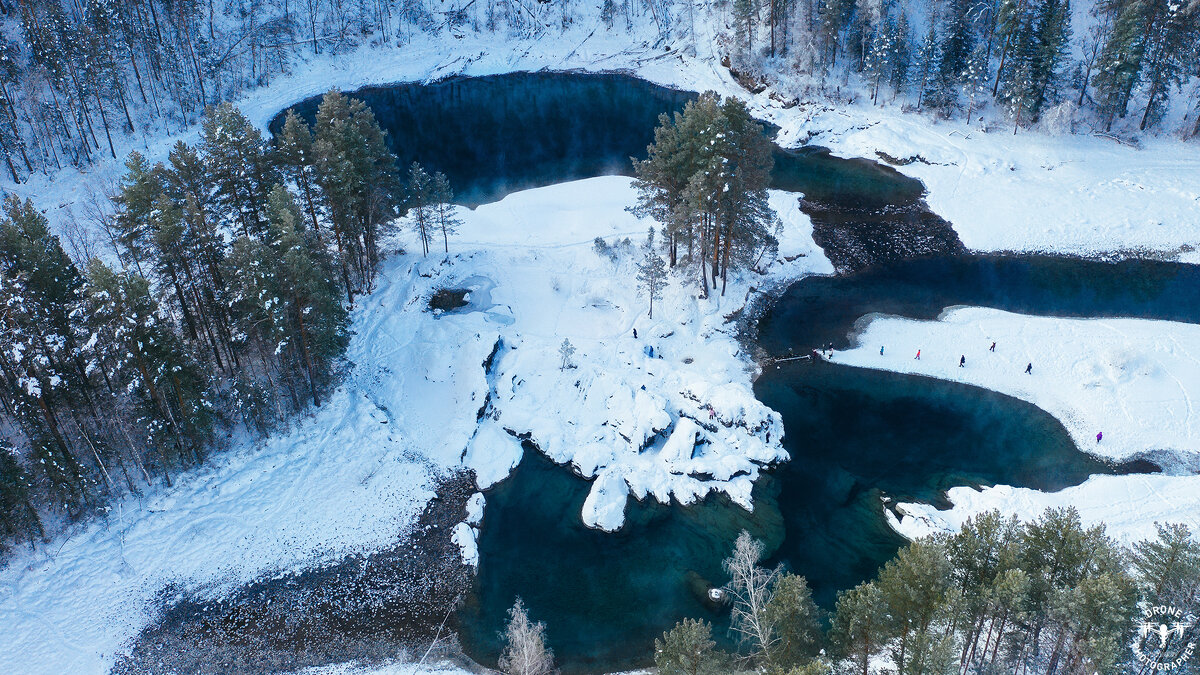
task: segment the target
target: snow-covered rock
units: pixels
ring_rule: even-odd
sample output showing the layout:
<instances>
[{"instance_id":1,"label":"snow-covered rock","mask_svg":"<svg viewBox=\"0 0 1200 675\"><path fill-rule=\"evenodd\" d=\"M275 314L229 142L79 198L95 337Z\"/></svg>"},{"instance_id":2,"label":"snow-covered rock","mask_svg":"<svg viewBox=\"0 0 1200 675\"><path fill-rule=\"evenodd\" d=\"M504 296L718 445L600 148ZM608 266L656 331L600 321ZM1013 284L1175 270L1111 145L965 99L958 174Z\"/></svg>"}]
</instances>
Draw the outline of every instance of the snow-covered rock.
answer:
<instances>
[{"instance_id":1,"label":"snow-covered rock","mask_svg":"<svg viewBox=\"0 0 1200 675\"><path fill-rule=\"evenodd\" d=\"M466 523L477 527L482 521L484 512L485 498L482 493L475 493L469 498L466 506L467 516Z\"/></svg>"},{"instance_id":2,"label":"snow-covered rock","mask_svg":"<svg viewBox=\"0 0 1200 675\"><path fill-rule=\"evenodd\" d=\"M466 564L474 567L478 565L479 557L479 553L477 543L477 530L466 522L456 524L451 536L452 541L460 547L463 561Z\"/></svg>"}]
</instances>

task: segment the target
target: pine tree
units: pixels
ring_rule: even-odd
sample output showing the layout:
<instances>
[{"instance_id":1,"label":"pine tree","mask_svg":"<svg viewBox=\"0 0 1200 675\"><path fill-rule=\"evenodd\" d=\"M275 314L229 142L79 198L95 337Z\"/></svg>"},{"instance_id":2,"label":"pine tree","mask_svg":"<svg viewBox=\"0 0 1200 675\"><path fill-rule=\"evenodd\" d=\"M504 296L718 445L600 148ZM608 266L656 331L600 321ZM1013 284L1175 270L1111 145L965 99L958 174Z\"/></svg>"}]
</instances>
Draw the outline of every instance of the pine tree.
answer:
<instances>
[{"instance_id":1,"label":"pine tree","mask_svg":"<svg viewBox=\"0 0 1200 675\"><path fill-rule=\"evenodd\" d=\"M139 153L135 151L129 155L125 163L126 171L118 186L119 191L113 200L117 208L113 221L117 242L128 257L128 263L144 274L142 266L150 260L152 253L152 234L151 215L163 191L161 171L154 167Z\"/></svg>"},{"instance_id":2,"label":"pine tree","mask_svg":"<svg viewBox=\"0 0 1200 675\"><path fill-rule=\"evenodd\" d=\"M662 640L656 639L654 649L655 666L662 675L722 675L729 672L729 659L727 654L715 648L715 643L712 639L710 624L706 621L685 618L670 631L663 634Z\"/></svg>"},{"instance_id":3,"label":"pine tree","mask_svg":"<svg viewBox=\"0 0 1200 675\"><path fill-rule=\"evenodd\" d=\"M1200 36L1200 7L1195 2L1187 3L1177 0L1159 0L1158 5L1162 8L1155 14L1160 18L1152 24L1146 49L1142 79L1148 84L1147 102L1139 126L1139 130L1145 130L1147 126L1156 123L1165 110L1171 87L1178 86L1195 73L1195 39Z\"/></svg>"},{"instance_id":4,"label":"pine tree","mask_svg":"<svg viewBox=\"0 0 1200 675\"><path fill-rule=\"evenodd\" d=\"M341 260L348 295L351 299L355 290L366 291L372 289L380 258L378 242L383 226L394 217L400 185L393 157L386 145L385 135L372 113L363 102L332 91L325 95L316 115L313 146L315 177L327 215L333 228ZM350 270L358 280L354 287L350 286Z\"/></svg>"},{"instance_id":5,"label":"pine tree","mask_svg":"<svg viewBox=\"0 0 1200 675\"><path fill-rule=\"evenodd\" d=\"M765 618L773 627L778 640L773 649L772 661L788 673L793 668L807 664L819 653L822 638L820 610L812 599L811 591L804 576L786 573L780 575L773 585L764 613Z\"/></svg>"},{"instance_id":6,"label":"pine tree","mask_svg":"<svg viewBox=\"0 0 1200 675\"><path fill-rule=\"evenodd\" d=\"M62 248L58 238L50 233L46 219L29 201L10 196L4 201L4 216L0 223L0 328L7 349L0 350L0 369L5 387L6 404L33 449L36 463L59 505L72 510L89 501L90 481L72 446L72 437L63 428L75 406L87 404L90 388L79 353L79 295L83 284L80 274Z\"/></svg>"},{"instance_id":7,"label":"pine tree","mask_svg":"<svg viewBox=\"0 0 1200 675\"><path fill-rule=\"evenodd\" d=\"M640 290L649 298L649 318L653 319L653 312L654 300L662 298L662 290L666 281L666 263L658 254L655 245L655 231L652 226L648 232L647 239L643 248L643 257L639 264L637 278Z\"/></svg>"},{"instance_id":8,"label":"pine tree","mask_svg":"<svg viewBox=\"0 0 1200 675\"><path fill-rule=\"evenodd\" d=\"M647 160L635 163L639 203L634 212L655 217L664 225L671 264L677 263L680 245L687 245L686 261L697 264L702 292L707 296L710 282L715 290L719 276L725 283L729 269L753 264L776 244L773 227L778 223L767 201L767 187L773 162L771 146L743 103L731 98L722 103L715 93L707 92L670 120L663 115Z\"/></svg>"},{"instance_id":9,"label":"pine tree","mask_svg":"<svg viewBox=\"0 0 1200 675\"><path fill-rule=\"evenodd\" d=\"M900 550L896 557L886 563L876 582L889 616L890 634L898 639L891 649L892 659L900 672L942 673L946 671L947 656L949 647L943 643L945 632L939 623L947 618L950 595L950 566L943 543L935 540L918 540Z\"/></svg>"},{"instance_id":10,"label":"pine tree","mask_svg":"<svg viewBox=\"0 0 1200 675\"><path fill-rule=\"evenodd\" d=\"M891 43L892 47L891 66L888 75L893 90L897 95L905 90L913 63L912 37L907 14L902 7L895 24L891 29Z\"/></svg>"},{"instance_id":11,"label":"pine tree","mask_svg":"<svg viewBox=\"0 0 1200 675\"><path fill-rule=\"evenodd\" d=\"M758 11L757 0L733 0L732 7L733 20L738 43L743 49L740 60L744 64L752 64L754 57L754 37L755 27Z\"/></svg>"},{"instance_id":12,"label":"pine tree","mask_svg":"<svg viewBox=\"0 0 1200 675\"><path fill-rule=\"evenodd\" d=\"M983 47L979 46L974 50L960 79L963 84L963 89L968 99L968 106L966 124L970 125L972 113L975 109L976 100L986 92L986 82L988 77L986 53Z\"/></svg>"},{"instance_id":13,"label":"pine tree","mask_svg":"<svg viewBox=\"0 0 1200 675\"><path fill-rule=\"evenodd\" d=\"M971 24L971 12L974 5L970 0L948 0L945 6L942 22L943 30L939 47L939 77L948 87L958 83L960 75L966 69L968 61L974 49L974 36Z\"/></svg>"},{"instance_id":14,"label":"pine tree","mask_svg":"<svg viewBox=\"0 0 1200 675\"><path fill-rule=\"evenodd\" d=\"M339 301L339 292L333 280L333 263L313 232L306 232L302 227L303 219L291 195L281 186L275 186L268 204L268 214L275 267L273 279L278 297L282 299L279 333L285 336L286 344L299 351L304 367L314 405L320 406L319 388L328 380L333 362L342 355L348 342L348 314Z\"/></svg>"},{"instance_id":15,"label":"pine tree","mask_svg":"<svg viewBox=\"0 0 1200 675\"><path fill-rule=\"evenodd\" d=\"M433 176L430 183L430 194L433 209L432 222L443 236L444 252L448 258L448 240L449 236L457 233L458 227L462 225L462 220L456 215L453 203L454 195L448 179L442 172L436 172Z\"/></svg>"},{"instance_id":16,"label":"pine tree","mask_svg":"<svg viewBox=\"0 0 1200 675\"><path fill-rule=\"evenodd\" d=\"M106 357L138 400L138 425L144 430L146 446L155 449L165 479L169 485L171 467L194 465L203 460L203 451L211 436L215 420L207 380L179 339L159 317L159 309L151 294L149 281L135 273L116 273L98 260L93 260L88 267L88 298L90 322L94 333L100 337L110 355Z\"/></svg>"},{"instance_id":17,"label":"pine tree","mask_svg":"<svg viewBox=\"0 0 1200 675\"><path fill-rule=\"evenodd\" d=\"M868 675L871 659L883 651L888 639L886 606L880 589L873 582L865 582L854 588L839 593L831 627L831 636L838 652L850 660L861 675Z\"/></svg>"},{"instance_id":18,"label":"pine tree","mask_svg":"<svg viewBox=\"0 0 1200 675\"><path fill-rule=\"evenodd\" d=\"M312 134L308 126L293 110L288 110L282 129L274 139L274 159L287 177L295 182L303 194L306 212L308 213L313 231L319 238L320 233L313 193L311 175L314 163Z\"/></svg>"},{"instance_id":19,"label":"pine tree","mask_svg":"<svg viewBox=\"0 0 1200 675\"><path fill-rule=\"evenodd\" d=\"M269 158L266 145L258 129L232 104L224 103L206 110L202 126L200 149L208 179L213 187L213 203L221 223L248 236L261 236L265 227L264 207L271 187L278 182L274 167Z\"/></svg>"},{"instance_id":20,"label":"pine tree","mask_svg":"<svg viewBox=\"0 0 1200 675\"><path fill-rule=\"evenodd\" d=\"M1131 561L1141 602L1144 607L1166 606L1176 608L1186 615L1200 614L1200 542L1195 539L1188 527L1182 524L1161 524L1156 524L1157 538L1134 543ZM1177 654L1179 645L1195 641L1200 631L1195 625L1187 626L1183 635L1172 634L1169 641L1155 640L1146 635L1138 635L1138 646L1141 652L1158 661L1166 661L1169 655Z\"/></svg>"},{"instance_id":21,"label":"pine tree","mask_svg":"<svg viewBox=\"0 0 1200 675\"><path fill-rule=\"evenodd\" d=\"M432 177L416 161L410 166L406 204L409 210L412 226L420 242L423 256L427 258L430 248L430 244L435 226L434 189Z\"/></svg>"},{"instance_id":22,"label":"pine tree","mask_svg":"<svg viewBox=\"0 0 1200 675\"><path fill-rule=\"evenodd\" d=\"M16 449L6 440L0 438L0 553L4 552L8 541L24 539L32 543L36 539L42 539L45 535L40 518L32 502L33 481L31 477L22 466L16 454Z\"/></svg>"},{"instance_id":23,"label":"pine tree","mask_svg":"<svg viewBox=\"0 0 1200 675\"><path fill-rule=\"evenodd\" d=\"M1115 0L1109 5L1114 16L1112 30L1101 52L1099 67L1093 81L1099 101L1100 109L1106 120L1105 128L1110 130L1116 116L1124 117L1135 86L1139 79L1148 45L1148 36L1152 34L1159 12L1160 0Z\"/></svg>"},{"instance_id":24,"label":"pine tree","mask_svg":"<svg viewBox=\"0 0 1200 675\"><path fill-rule=\"evenodd\" d=\"M919 45L916 54L916 70L914 79L917 86L918 99L916 108L920 111L930 90L930 85L938 81L935 76L938 62L938 39L935 24L931 21L928 33Z\"/></svg>"}]
</instances>

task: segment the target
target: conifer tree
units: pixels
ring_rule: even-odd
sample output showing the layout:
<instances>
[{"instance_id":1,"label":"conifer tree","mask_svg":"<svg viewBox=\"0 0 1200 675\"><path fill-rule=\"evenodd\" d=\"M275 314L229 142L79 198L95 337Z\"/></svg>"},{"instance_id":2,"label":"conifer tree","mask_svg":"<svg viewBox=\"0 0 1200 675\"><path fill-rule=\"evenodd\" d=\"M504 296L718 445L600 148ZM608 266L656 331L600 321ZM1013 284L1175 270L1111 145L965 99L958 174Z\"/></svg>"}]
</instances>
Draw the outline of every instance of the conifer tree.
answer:
<instances>
[{"instance_id":1,"label":"conifer tree","mask_svg":"<svg viewBox=\"0 0 1200 675\"><path fill-rule=\"evenodd\" d=\"M384 134L373 114L362 101L331 91L325 95L316 115L313 148L316 181L339 249L348 296L352 298L354 290L366 291L372 288L380 259L378 241L383 226L394 216L400 184L392 155L387 147ZM350 269L357 279L355 287L350 287Z\"/></svg>"},{"instance_id":2,"label":"conifer tree","mask_svg":"<svg viewBox=\"0 0 1200 675\"><path fill-rule=\"evenodd\" d=\"M14 446L4 439L0 439L0 552L4 552L9 541L23 539L32 542L45 536L41 521L32 501L33 482L31 477L20 463Z\"/></svg>"},{"instance_id":3,"label":"conifer tree","mask_svg":"<svg viewBox=\"0 0 1200 675\"><path fill-rule=\"evenodd\" d=\"M893 662L901 673L946 673L952 658L951 646L941 622L948 618L948 606L950 598L950 566L943 543L935 540L918 540L900 550L896 557L886 563L876 582L888 615L890 635L897 638L890 651Z\"/></svg>"},{"instance_id":4,"label":"conifer tree","mask_svg":"<svg viewBox=\"0 0 1200 675\"><path fill-rule=\"evenodd\" d=\"M655 231L652 226L648 232L647 239L643 247L643 257L638 266L637 279L639 283L639 289L647 296L649 303L649 318L653 318L654 300L662 298L662 290L666 280L666 263L658 254L655 245Z\"/></svg>"},{"instance_id":5,"label":"conifer tree","mask_svg":"<svg viewBox=\"0 0 1200 675\"><path fill-rule=\"evenodd\" d=\"M407 191L407 204L413 228L420 242L423 256L428 257L433 231L436 226L434 210L434 193L433 178L415 161L410 167Z\"/></svg>"},{"instance_id":6,"label":"conifer tree","mask_svg":"<svg viewBox=\"0 0 1200 675\"><path fill-rule=\"evenodd\" d=\"M320 232L317 216L311 176L314 167L313 142L310 127L292 110L288 110L282 129L274 139L274 157L276 162L287 177L295 182L301 191L313 231L319 238Z\"/></svg>"},{"instance_id":7,"label":"conifer tree","mask_svg":"<svg viewBox=\"0 0 1200 675\"><path fill-rule=\"evenodd\" d=\"M275 265L274 288L282 302L277 332L285 337L281 346L289 345L300 353L314 405L320 406L319 388L328 380L332 364L344 351L348 341L347 325L348 315L338 298L339 294L333 279L333 263L313 232L306 232L302 227L302 216L290 193L281 186L275 186L268 204L268 214Z\"/></svg>"},{"instance_id":8,"label":"conifer tree","mask_svg":"<svg viewBox=\"0 0 1200 675\"><path fill-rule=\"evenodd\" d=\"M715 648L716 644L712 639L710 624L706 621L685 618L659 640L655 640L654 664L662 675L722 675L729 672L729 659L727 654Z\"/></svg>"},{"instance_id":9,"label":"conifer tree","mask_svg":"<svg viewBox=\"0 0 1200 675\"><path fill-rule=\"evenodd\" d=\"M1154 14L1158 20L1152 20L1141 79L1148 85L1147 100L1139 125L1139 130L1144 130L1159 119L1164 112L1171 88L1181 84L1196 72L1195 64L1197 56L1195 41L1200 35L1200 5L1194 2L1188 3L1178 0L1158 0L1159 11Z\"/></svg>"},{"instance_id":10,"label":"conifer tree","mask_svg":"<svg viewBox=\"0 0 1200 675\"><path fill-rule=\"evenodd\" d=\"M200 149L208 179L212 185L214 207L221 222L232 230L241 232L248 236L261 236L265 226L263 210L270 189L278 181L266 151L267 147L259 131L239 110L228 102L206 109L202 127Z\"/></svg>"},{"instance_id":11,"label":"conifer tree","mask_svg":"<svg viewBox=\"0 0 1200 675\"><path fill-rule=\"evenodd\" d=\"M8 348L0 351L0 372L3 376L7 405L33 449L38 466L59 504L71 510L88 501L89 480L72 447L71 435L63 429L75 405L86 403L89 386L79 354L77 317L82 278L55 235L51 234L45 217L29 201L10 196L4 201L4 216L0 223L0 334Z\"/></svg>"},{"instance_id":12,"label":"conifer tree","mask_svg":"<svg viewBox=\"0 0 1200 675\"><path fill-rule=\"evenodd\" d=\"M454 196L448 178L441 172L436 172L433 176L430 183L430 194L433 210L432 214L433 223L443 236L444 252L448 258L448 240L449 236L457 233L458 228L462 223L461 219L455 214L453 202Z\"/></svg>"},{"instance_id":13,"label":"conifer tree","mask_svg":"<svg viewBox=\"0 0 1200 675\"><path fill-rule=\"evenodd\" d=\"M886 606L881 592L873 582L865 582L856 587L838 594L835 613L832 620L831 635L838 652L852 661L858 674L868 675L871 659L883 651L888 639Z\"/></svg>"}]
</instances>

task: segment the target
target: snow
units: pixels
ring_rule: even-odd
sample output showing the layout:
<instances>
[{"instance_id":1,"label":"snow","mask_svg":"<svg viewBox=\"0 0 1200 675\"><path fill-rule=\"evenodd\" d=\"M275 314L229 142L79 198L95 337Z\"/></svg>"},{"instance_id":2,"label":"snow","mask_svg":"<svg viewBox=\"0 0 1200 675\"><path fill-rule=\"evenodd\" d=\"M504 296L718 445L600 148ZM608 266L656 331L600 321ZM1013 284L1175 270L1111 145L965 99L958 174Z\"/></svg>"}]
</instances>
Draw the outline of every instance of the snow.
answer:
<instances>
[{"instance_id":1,"label":"snow","mask_svg":"<svg viewBox=\"0 0 1200 675\"><path fill-rule=\"evenodd\" d=\"M1153 253L1170 257L1187 254L1192 261L1200 242L1200 157L1194 145L1169 138L1143 138L1141 150L1085 134L1056 136L1023 131L1014 136L1010 127L985 132L958 121L935 123L924 117L860 105L834 109L815 107L785 123L781 139L798 139L819 130L810 142L828 147L841 156L875 158L877 150L897 158L924 158L896 169L923 181L928 191L927 202L934 212L951 222L967 248L978 251L1049 252L1094 255L1128 252Z\"/></svg>"},{"instance_id":2,"label":"snow","mask_svg":"<svg viewBox=\"0 0 1200 675\"><path fill-rule=\"evenodd\" d=\"M1154 522L1183 522L1200 532L1200 476L1167 474L1193 471L1200 462L1200 424L1192 404L1200 393L1200 325L1137 319L1071 319L1026 316L993 309L969 307L950 309L935 321L918 321L895 317L874 317L857 337L857 347L833 355L838 363L953 380L991 389L1035 404L1060 420L1080 449L1113 460L1147 455L1168 469L1165 475L1093 476L1083 484L1052 493L1001 485L978 490L968 487L951 488L947 497L954 507L943 512L927 504L900 503L903 519L887 516L899 533L911 538L958 529L968 517L993 508L1029 521L1049 507L1075 506L1087 524L1106 523L1110 533L1127 543L1154 536ZM967 360L963 369L957 363L964 354ZM988 351L993 340L997 345L995 353ZM1032 362L1032 375L1023 371ZM920 348L921 361L912 357Z\"/></svg>"},{"instance_id":3,"label":"snow","mask_svg":"<svg viewBox=\"0 0 1200 675\"><path fill-rule=\"evenodd\" d=\"M753 398L747 360L723 318L743 305L748 296L747 280L734 280L725 298L698 299L695 284L672 281L650 320L635 285L637 245L618 246L615 261L592 250L597 235L612 244L641 242L650 223L625 211L637 199L629 178L603 177L516 193L498 202L459 212L464 221L457 247L472 249L462 270L426 264L438 288L458 288L454 275L486 288L487 302L442 315L442 324L478 316L501 340L489 376L491 391L483 421L467 448L465 462L477 470L482 487L503 478L520 457L519 439L528 439L555 462L568 463L581 477L595 479L582 513L585 524L610 531L621 527L627 495L687 504L718 490L750 509L749 489L761 466L787 458L780 445L782 419ZM780 255L805 254L790 263L779 260L761 285L831 268L811 239L811 226L790 195L775 193L772 198L788 225ZM558 349L566 338L577 350L564 368Z\"/></svg>"},{"instance_id":4,"label":"snow","mask_svg":"<svg viewBox=\"0 0 1200 675\"><path fill-rule=\"evenodd\" d=\"M521 437L527 436L551 457L596 482L582 517L594 527L619 528L628 496L686 503L717 489L749 508L752 479L763 464L783 459L780 418L752 397L753 370L724 320L755 293L803 274L833 270L811 238L811 225L788 194L771 195L786 225L780 252L767 274L730 279L729 294L700 301L691 282L673 278L651 321L633 283L635 245L614 262L593 252L594 237L640 241L649 225L624 210L637 198L629 178L605 177L516 193L501 201L458 213L465 220L445 265L441 256L394 255L385 262L377 290L360 299L353 313L348 378L324 405L267 440L239 438L202 469L176 477L175 487L117 503L112 514L32 552L20 552L0 574L0 673L104 673L124 645L151 621L157 594L167 586L213 598L249 581L391 546L403 540L431 493L432 476L457 466L475 469L481 489L503 480L522 457ZM468 562L477 560L474 523L482 516L483 495L476 495L453 535ZM426 306L435 289L474 288L469 306L435 316ZM693 459L661 448L669 435L702 439ZM565 337L578 347L573 368L559 370L558 346ZM649 342L663 358L647 358L641 350ZM398 243L415 250L407 231ZM490 372L483 366L495 352Z\"/></svg>"},{"instance_id":5,"label":"snow","mask_svg":"<svg viewBox=\"0 0 1200 675\"><path fill-rule=\"evenodd\" d=\"M634 199L626 178L601 178L521 193L466 213L450 266L399 255L388 262L377 290L354 311L350 376L324 406L267 440L238 438L203 469L176 477L176 487L119 502L110 516L16 557L0 573L0 673L104 673L121 647L150 621L155 595L169 584L213 596L254 578L392 545L402 539L431 494L431 475L453 466L473 468L483 489L505 478L522 456L520 435L594 482L581 515L592 527L619 529L628 497L687 503L717 489L746 507L760 466L783 458L779 417L752 398L752 370L723 319L756 294L807 273L832 273L792 195L772 194L772 203L786 224L780 255L765 276L733 280L727 296L701 300L675 279L650 321L633 287L632 259L613 264L590 251L593 237L642 239L647 225L623 211ZM844 156L924 157L897 170L924 180L932 210L950 220L970 249L1102 254L1134 249L1200 263L1200 159L1192 145L1167 138L1144 139L1141 151L1093 137L973 129L872 105L782 107L767 91L753 97L739 88L711 51L713 29L703 21L690 44L656 45L653 35L609 35L584 22L560 36L514 39L469 34L452 40L419 34L408 45L317 57L235 103L262 129L281 108L329 89L527 70L629 70L655 83L745 97L755 115L781 125L784 144L809 137ZM1083 448L1094 450L1093 429L1104 428L1103 452L1122 457L1148 448L1196 453L1191 391L1197 386L1194 333L1173 325L1024 319L1004 333L946 321L913 327L891 319L877 322L896 360L871 364L872 344L835 358L879 367L971 381L1030 400L1058 416ZM1052 503L1077 504L1087 521L1106 520L1119 536L1143 537L1154 520L1187 520L1200 511L1196 476L1099 476L1053 495L1005 487L952 490L950 512L912 504L897 528L909 535L957 526L969 514L992 506L1030 518ZM116 139L118 159L2 187L35 202L57 226L84 215L90 195L103 192L120 176L125 155L134 148L159 161L176 141L196 142L196 126L178 133ZM429 292L455 283L470 288L470 306L435 317L423 309ZM1035 362L1035 379L1020 379L1019 344L1043 333L1057 343ZM961 373L953 345L989 336L1001 343L991 368L976 346ZM482 507L479 502L454 532L467 560ZM575 367L560 371L557 347L565 336L576 346ZM462 672L456 669L395 664L376 673ZM928 356L915 365L900 351L904 339L920 342ZM481 366L500 342L491 373ZM350 664L312 672L355 672ZM699 45L699 57L684 56L688 45ZM663 358L644 357L646 343Z\"/></svg>"},{"instance_id":6,"label":"snow","mask_svg":"<svg viewBox=\"0 0 1200 675\"><path fill-rule=\"evenodd\" d=\"M950 309L935 321L918 321L894 317L875 317L857 338L858 348L835 354L835 360L846 364L929 376L980 386L1033 403L1061 421L1078 447L1096 455L1121 460L1144 454L1200 458L1200 418L1193 403L1200 400L1200 325L1137 319L1072 319L1027 316L993 309L971 307ZM966 357L965 368L958 368L960 355ZM997 345L995 353L988 350L993 340ZM1023 372L1032 361L1032 375ZM1103 432L1103 441L1096 442L1096 433ZM879 346L886 346L885 355L879 355ZM921 360L912 358L920 348Z\"/></svg>"},{"instance_id":7,"label":"snow","mask_svg":"<svg viewBox=\"0 0 1200 675\"><path fill-rule=\"evenodd\" d=\"M942 531L957 531L970 516L994 509L1027 522L1036 519L1047 508L1076 507L1085 526L1104 524L1107 533L1127 545L1156 536L1154 523L1184 523L1195 533L1200 531L1200 476L1139 475L1135 476L1096 475L1080 485L1052 493L1001 485L978 490L968 487L954 487L947 494L954 507L943 512L927 504L900 503L897 508L906 515L898 521L888 512L889 520L897 531L911 539Z\"/></svg>"},{"instance_id":8,"label":"snow","mask_svg":"<svg viewBox=\"0 0 1200 675\"><path fill-rule=\"evenodd\" d=\"M482 521L485 503L485 496L481 493L475 493L469 499L467 503L467 518L465 522L471 525L478 526Z\"/></svg>"},{"instance_id":9,"label":"snow","mask_svg":"<svg viewBox=\"0 0 1200 675\"><path fill-rule=\"evenodd\" d=\"M477 537L478 533L476 529L470 525L464 522L456 525L451 535L452 541L460 547L464 563L473 567L477 566L479 561L479 553L477 543Z\"/></svg>"}]
</instances>

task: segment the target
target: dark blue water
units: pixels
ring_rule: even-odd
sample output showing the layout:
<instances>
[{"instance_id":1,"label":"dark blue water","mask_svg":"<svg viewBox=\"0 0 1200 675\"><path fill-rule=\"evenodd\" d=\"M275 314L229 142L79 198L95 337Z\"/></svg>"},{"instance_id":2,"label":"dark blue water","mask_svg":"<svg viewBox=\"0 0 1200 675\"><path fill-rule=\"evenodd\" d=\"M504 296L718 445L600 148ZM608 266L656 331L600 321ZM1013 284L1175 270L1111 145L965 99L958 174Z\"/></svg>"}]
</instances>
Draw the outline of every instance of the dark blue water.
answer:
<instances>
[{"instance_id":1,"label":"dark blue water","mask_svg":"<svg viewBox=\"0 0 1200 675\"><path fill-rule=\"evenodd\" d=\"M759 322L759 344L770 353L783 354L788 348L803 349L832 342L839 348L847 346L852 325L860 318L873 312L919 319L933 319L946 308L955 305L983 306L1030 315L1074 317L1128 317L1200 323L1200 270L1198 266L1170 262L1139 260L1104 262L1052 256L952 256L895 262L849 275L806 279L789 287Z\"/></svg>"},{"instance_id":2,"label":"dark blue water","mask_svg":"<svg viewBox=\"0 0 1200 675\"><path fill-rule=\"evenodd\" d=\"M1058 421L1030 404L966 385L826 364L787 364L767 370L754 387L760 399L783 415L791 462L765 475L755 489L756 508L752 514L718 496L688 508L630 502L623 531L611 535L585 528L578 517L590 484L531 451L512 477L490 490L480 540L481 560L473 591L455 620L466 653L483 663L494 664L507 608L521 595L535 619L547 622L549 642L566 672L599 672L648 664L653 638L686 615L709 618L722 638L727 615L704 599L706 588L724 581L719 565L742 528L765 541L772 559L807 577L819 602L828 607L837 591L871 577L903 542L885 523L882 498L940 503L949 486L1003 483L1052 490L1080 483L1089 475L1149 468L1109 466L1077 450ZM1072 316L1128 316L1200 321L1200 275L1193 266L1143 262L1113 264L1056 258L908 257L962 249L950 227L923 207L921 183L873 161L835 159L819 148L776 151L775 187L805 193L804 207L816 224L815 238L841 269L868 269L848 276L806 279L788 289L760 323L760 345L779 355L830 342L844 346L855 321L871 311L931 319L949 304L974 304L1033 314ZM414 160L448 175L462 203L477 204L519 189L605 174L630 174L630 157L643 157L660 114L678 110L693 96L620 75L522 73L492 77L454 79L427 85L404 84L352 92L373 108L402 167ZM295 106L311 119L316 99Z\"/></svg>"},{"instance_id":3,"label":"dark blue water","mask_svg":"<svg viewBox=\"0 0 1200 675\"><path fill-rule=\"evenodd\" d=\"M624 74L535 72L478 77L456 77L428 84L408 83L359 89L348 94L365 102L374 112L402 171L414 161L447 175L461 203L473 205L493 201L512 191L602 175L632 175L631 158L644 158L661 114L679 111L698 94L659 86ZM777 148L773 187L802 193L819 202L852 202L863 208L914 205L923 197L923 184L885 165L867 160L836 158L820 147L786 150ZM290 107L311 123L321 99L317 96ZM271 122L273 132L281 128L285 111Z\"/></svg>"}]
</instances>

